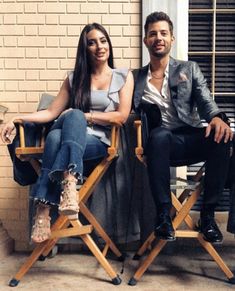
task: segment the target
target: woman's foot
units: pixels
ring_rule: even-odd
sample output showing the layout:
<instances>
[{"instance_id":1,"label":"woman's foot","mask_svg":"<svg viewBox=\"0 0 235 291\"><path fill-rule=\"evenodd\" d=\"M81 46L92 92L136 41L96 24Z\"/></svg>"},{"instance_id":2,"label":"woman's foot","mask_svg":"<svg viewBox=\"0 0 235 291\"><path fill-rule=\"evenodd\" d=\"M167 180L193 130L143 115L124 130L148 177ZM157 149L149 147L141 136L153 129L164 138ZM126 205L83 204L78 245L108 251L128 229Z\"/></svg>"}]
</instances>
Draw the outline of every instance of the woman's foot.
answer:
<instances>
[{"instance_id":1,"label":"woman's foot","mask_svg":"<svg viewBox=\"0 0 235 291\"><path fill-rule=\"evenodd\" d=\"M59 212L66 216L71 215L77 214L79 212L78 199L77 191L76 187L77 183L77 179L73 176L75 175L68 174L62 183L64 188L62 192L60 205L59 206Z\"/></svg>"},{"instance_id":2,"label":"woman's foot","mask_svg":"<svg viewBox=\"0 0 235 291\"><path fill-rule=\"evenodd\" d=\"M49 215L50 207L46 205L40 204L37 206L35 220L33 225L31 238L34 243L40 243L49 239L51 235L50 225L50 221L51 219Z\"/></svg>"}]
</instances>

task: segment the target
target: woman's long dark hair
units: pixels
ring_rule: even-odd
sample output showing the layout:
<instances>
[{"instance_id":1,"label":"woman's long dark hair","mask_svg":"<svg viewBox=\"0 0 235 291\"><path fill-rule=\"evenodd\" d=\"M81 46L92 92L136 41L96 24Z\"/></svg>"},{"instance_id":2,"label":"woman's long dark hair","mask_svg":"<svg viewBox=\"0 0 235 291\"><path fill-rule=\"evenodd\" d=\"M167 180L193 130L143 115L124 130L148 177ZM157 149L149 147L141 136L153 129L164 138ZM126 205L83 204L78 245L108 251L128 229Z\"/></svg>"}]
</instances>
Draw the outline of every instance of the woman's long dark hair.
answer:
<instances>
[{"instance_id":1,"label":"woman's long dark hair","mask_svg":"<svg viewBox=\"0 0 235 291\"><path fill-rule=\"evenodd\" d=\"M91 77L91 73L92 68L90 62L89 55L87 49L87 35L91 30L95 29L101 31L104 35L108 41L110 54L108 60L108 65L112 68L114 68L113 59L113 51L111 41L107 32L103 26L97 23L93 23L85 26L82 31L79 39L77 51L76 60L73 76L70 100L70 107L74 108L78 108L84 112L89 112L90 107Z\"/></svg>"}]
</instances>

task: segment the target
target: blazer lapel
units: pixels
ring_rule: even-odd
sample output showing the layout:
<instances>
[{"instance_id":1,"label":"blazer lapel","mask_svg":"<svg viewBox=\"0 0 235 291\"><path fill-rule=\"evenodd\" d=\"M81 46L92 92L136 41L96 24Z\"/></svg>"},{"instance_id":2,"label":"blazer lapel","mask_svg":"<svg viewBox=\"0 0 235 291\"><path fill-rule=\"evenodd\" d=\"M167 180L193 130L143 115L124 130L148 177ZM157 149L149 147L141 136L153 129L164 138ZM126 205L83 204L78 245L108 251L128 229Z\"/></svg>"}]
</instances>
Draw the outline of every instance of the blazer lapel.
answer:
<instances>
[{"instance_id":1,"label":"blazer lapel","mask_svg":"<svg viewBox=\"0 0 235 291\"><path fill-rule=\"evenodd\" d=\"M178 81L179 77L177 72L178 66L178 64L175 59L171 58L170 57L169 68L169 86L172 100L177 99L177 93Z\"/></svg>"},{"instance_id":2,"label":"blazer lapel","mask_svg":"<svg viewBox=\"0 0 235 291\"><path fill-rule=\"evenodd\" d=\"M147 76L148 70L148 66L150 65L148 65L141 68L137 71L137 74L135 80L134 98L134 105L135 109L138 109L139 105L140 105L144 90L146 83Z\"/></svg>"}]
</instances>

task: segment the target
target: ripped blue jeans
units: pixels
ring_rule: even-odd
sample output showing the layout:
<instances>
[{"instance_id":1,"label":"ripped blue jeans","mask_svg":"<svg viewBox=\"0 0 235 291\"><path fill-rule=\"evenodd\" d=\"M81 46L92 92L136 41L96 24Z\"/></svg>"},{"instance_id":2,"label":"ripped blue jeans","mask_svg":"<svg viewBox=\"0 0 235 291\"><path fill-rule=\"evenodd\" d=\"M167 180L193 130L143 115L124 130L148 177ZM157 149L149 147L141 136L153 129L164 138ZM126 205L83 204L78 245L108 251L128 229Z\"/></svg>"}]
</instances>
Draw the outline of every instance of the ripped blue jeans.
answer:
<instances>
[{"instance_id":1,"label":"ripped blue jeans","mask_svg":"<svg viewBox=\"0 0 235 291\"><path fill-rule=\"evenodd\" d=\"M107 146L96 137L91 135L87 134L87 123L83 112L78 109L73 109L61 115L51 128L46 138L45 147L42 159L42 166L41 173L33 190L31 193L32 198L48 204L59 204L61 187L60 183L63 179L63 173L67 170L79 178L82 178L83 174L83 161L95 160L103 157L107 155Z\"/></svg>"}]
</instances>

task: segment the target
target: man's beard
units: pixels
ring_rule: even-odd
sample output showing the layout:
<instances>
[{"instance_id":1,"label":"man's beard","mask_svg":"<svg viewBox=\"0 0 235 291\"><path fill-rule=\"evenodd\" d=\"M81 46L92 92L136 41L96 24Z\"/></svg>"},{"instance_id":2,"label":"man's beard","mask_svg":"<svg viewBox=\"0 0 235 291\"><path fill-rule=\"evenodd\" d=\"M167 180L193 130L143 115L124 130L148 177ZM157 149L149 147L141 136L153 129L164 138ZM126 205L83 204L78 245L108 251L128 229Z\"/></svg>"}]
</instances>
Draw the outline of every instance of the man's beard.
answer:
<instances>
[{"instance_id":1,"label":"man's beard","mask_svg":"<svg viewBox=\"0 0 235 291\"><path fill-rule=\"evenodd\" d=\"M153 49L149 51L151 55L157 58L161 58L164 57L169 54L169 53L171 49L171 47L168 47L166 48L162 51L157 52Z\"/></svg>"}]
</instances>

